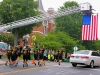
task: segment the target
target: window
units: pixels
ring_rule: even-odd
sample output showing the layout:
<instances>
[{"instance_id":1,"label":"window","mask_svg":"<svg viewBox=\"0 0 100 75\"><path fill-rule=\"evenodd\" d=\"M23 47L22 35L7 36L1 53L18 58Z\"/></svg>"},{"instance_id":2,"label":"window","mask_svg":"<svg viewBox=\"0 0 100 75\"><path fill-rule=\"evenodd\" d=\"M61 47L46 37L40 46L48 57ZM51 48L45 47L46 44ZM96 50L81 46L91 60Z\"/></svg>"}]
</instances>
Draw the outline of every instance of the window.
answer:
<instances>
[{"instance_id":1,"label":"window","mask_svg":"<svg viewBox=\"0 0 100 75\"><path fill-rule=\"evenodd\" d=\"M78 51L74 54L89 54L90 51Z\"/></svg>"},{"instance_id":2,"label":"window","mask_svg":"<svg viewBox=\"0 0 100 75\"><path fill-rule=\"evenodd\" d=\"M99 53L95 52L96 54L96 56L100 56Z\"/></svg>"},{"instance_id":3,"label":"window","mask_svg":"<svg viewBox=\"0 0 100 75\"><path fill-rule=\"evenodd\" d=\"M96 53L94 52L93 51L91 55L93 56L96 56Z\"/></svg>"}]
</instances>

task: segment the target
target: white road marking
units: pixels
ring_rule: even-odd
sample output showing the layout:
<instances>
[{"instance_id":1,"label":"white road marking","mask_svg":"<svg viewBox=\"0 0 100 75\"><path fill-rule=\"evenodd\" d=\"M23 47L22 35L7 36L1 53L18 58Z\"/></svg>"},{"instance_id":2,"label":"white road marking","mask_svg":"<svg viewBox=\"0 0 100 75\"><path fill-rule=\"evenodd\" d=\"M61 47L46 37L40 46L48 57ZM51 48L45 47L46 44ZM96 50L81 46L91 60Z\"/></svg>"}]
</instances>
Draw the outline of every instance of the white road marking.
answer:
<instances>
[{"instance_id":1,"label":"white road marking","mask_svg":"<svg viewBox=\"0 0 100 75\"><path fill-rule=\"evenodd\" d=\"M100 69L90 69L93 70L100 71Z\"/></svg>"},{"instance_id":2,"label":"white road marking","mask_svg":"<svg viewBox=\"0 0 100 75\"><path fill-rule=\"evenodd\" d=\"M63 67L70 67L72 66L60 65L54 65L52 66Z\"/></svg>"},{"instance_id":3,"label":"white road marking","mask_svg":"<svg viewBox=\"0 0 100 75\"><path fill-rule=\"evenodd\" d=\"M60 71L57 73L56 74L62 75L73 74L81 72L80 71L68 70L62 70L64 71Z\"/></svg>"},{"instance_id":4,"label":"white road marking","mask_svg":"<svg viewBox=\"0 0 100 75\"><path fill-rule=\"evenodd\" d=\"M40 70L40 72L49 73L54 73L58 75L65 75L78 73L81 71L68 70L60 68L57 69L52 69Z\"/></svg>"}]
</instances>

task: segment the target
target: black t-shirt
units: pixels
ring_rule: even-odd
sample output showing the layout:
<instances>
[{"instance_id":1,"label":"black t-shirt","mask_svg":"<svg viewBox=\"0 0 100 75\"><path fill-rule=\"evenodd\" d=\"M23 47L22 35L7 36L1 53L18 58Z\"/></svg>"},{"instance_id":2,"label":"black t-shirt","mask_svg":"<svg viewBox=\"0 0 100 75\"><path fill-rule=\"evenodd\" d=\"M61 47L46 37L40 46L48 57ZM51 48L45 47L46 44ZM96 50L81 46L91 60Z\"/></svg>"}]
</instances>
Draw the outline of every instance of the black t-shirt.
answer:
<instances>
[{"instance_id":1,"label":"black t-shirt","mask_svg":"<svg viewBox=\"0 0 100 75\"><path fill-rule=\"evenodd\" d=\"M38 54L38 50L34 50L34 54Z\"/></svg>"},{"instance_id":2,"label":"black t-shirt","mask_svg":"<svg viewBox=\"0 0 100 75\"><path fill-rule=\"evenodd\" d=\"M44 52L43 48L42 50L41 48L39 51L39 54L43 54Z\"/></svg>"},{"instance_id":3,"label":"black t-shirt","mask_svg":"<svg viewBox=\"0 0 100 75\"><path fill-rule=\"evenodd\" d=\"M45 51L45 48L42 48L43 51Z\"/></svg>"},{"instance_id":4,"label":"black t-shirt","mask_svg":"<svg viewBox=\"0 0 100 75\"><path fill-rule=\"evenodd\" d=\"M7 55L11 55L11 50L7 50Z\"/></svg>"},{"instance_id":5,"label":"black t-shirt","mask_svg":"<svg viewBox=\"0 0 100 75\"><path fill-rule=\"evenodd\" d=\"M22 50L23 49L21 45L19 48L20 54Z\"/></svg>"},{"instance_id":6,"label":"black t-shirt","mask_svg":"<svg viewBox=\"0 0 100 75\"><path fill-rule=\"evenodd\" d=\"M15 50L11 50L11 54L15 54Z\"/></svg>"},{"instance_id":7,"label":"black t-shirt","mask_svg":"<svg viewBox=\"0 0 100 75\"><path fill-rule=\"evenodd\" d=\"M24 49L23 52L23 54L28 54L28 50L26 49Z\"/></svg>"},{"instance_id":8,"label":"black t-shirt","mask_svg":"<svg viewBox=\"0 0 100 75\"><path fill-rule=\"evenodd\" d=\"M62 51L59 51L59 56L62 56Z\"/></svg>"},{"instance_id":9,"label":"black t-shirt","mask_svg":"<svg viewBox=\"0 0 100 75\"><path fill-rule=\"evenodd\" d=\"M27 50L28 54L29 56L31 52L31 48L26 48L28 51Z\"/></svg>"}]
</instances>

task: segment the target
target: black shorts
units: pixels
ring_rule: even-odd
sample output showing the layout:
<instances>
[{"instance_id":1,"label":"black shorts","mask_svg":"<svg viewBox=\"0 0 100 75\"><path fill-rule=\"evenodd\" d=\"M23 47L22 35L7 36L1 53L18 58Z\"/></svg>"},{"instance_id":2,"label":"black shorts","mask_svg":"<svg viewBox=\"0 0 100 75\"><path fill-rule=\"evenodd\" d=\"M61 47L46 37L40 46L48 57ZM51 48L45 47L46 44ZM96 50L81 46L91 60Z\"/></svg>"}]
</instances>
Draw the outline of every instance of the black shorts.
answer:
<instances>
[{"instance_id":1,"label":"black shorts","mask_svg":"<svg viewBox=\"0 0 100 75\"><path fill-rule=\"evenodd\" d=\"M43 60L47 60L47 57L45 56L44 55Z\"/></svg>"},{"instance_id":2,"label":"black shorts","mask_svg":"<svg viewBox=\"0 0 100 75\"><path fill-rule=\"evenodd\" d=\"M18 53L18 57L22 56L21 55L21 53Z\"/></svg>"},{"instance_id":3,"label":"black shorts","mask_svg":"<svg viewBox=\"0 0 100 75\"><path fill-rule=\"evenodd\" d=\"M15 61L17 59L15 58L11 58L12 61Z\"/></svg>"},{"instance_id":4,"label":"black shorts","mask_svg":"<svg viewBox=\"0 0 100 75\"><path fill-rule=\"evenodd\" d=\"M31 58L29 54L28 55L28 60L32 59Z\"/></svg>"},{"instance_id":5,"label":"black shorts","mask_svg":"<svg viewBox=\"0 0 100 75\"><path fill-rule=\"evenodd\" d=\"M26 54L23 55L23 60L28 60L28 55Z\"/></svg>"},{"instance_id":6,"label":"black shorts","mask_svg":"<svg viewBox=\"0 0 100 75\"><path fill-rule=\"evenodd\" d=\"M7 57L10 61L11 56L12 55L7 55Z\"/></svg>"},{"instance_id":7,"label":"black shorts","mask_svg":"<svg viewBox=\"0 0 100 75\"><path fill-rule=\"evenodd\" d=\"M59 59L60 60L62 60L62 56L60 54Z\"/></svg>"},{"instance_id":8,"label":"black shorts","mask_svg":"<svg viewBox=\"0 0 100 75\"><path fill-rule=\"evenodd\" d=\"M14 61L16 60L16 55L14 53L11 57L11 60Z\"/></svg>"},{"instance_id":9,"label":"black shorts","mask_svg":"<svg viewBox=\"0 0 100 75\"><path fill-rule=\"evenodd\" d=\"M55 55L54 59L58 60L58 55Z\"/></svg>"},{"instance_id":10,"label":"black shorts","mask_svg":"<svg viewBox=\"0 0 100 75\"><path fill-rule=\"evenodd\" d=\"M37 60L38 55L36 54L34 54L34 59Z\"/></svg>"},{"instance_id":11,"label":"black shorts","mask_svg":"<svg viewBox=\"0 0 100 75\"><path fill-rule=\"evenodd\" d=\"M39 54L39 60L43 59L43 54Z\"/></svg>"}]
</instances>

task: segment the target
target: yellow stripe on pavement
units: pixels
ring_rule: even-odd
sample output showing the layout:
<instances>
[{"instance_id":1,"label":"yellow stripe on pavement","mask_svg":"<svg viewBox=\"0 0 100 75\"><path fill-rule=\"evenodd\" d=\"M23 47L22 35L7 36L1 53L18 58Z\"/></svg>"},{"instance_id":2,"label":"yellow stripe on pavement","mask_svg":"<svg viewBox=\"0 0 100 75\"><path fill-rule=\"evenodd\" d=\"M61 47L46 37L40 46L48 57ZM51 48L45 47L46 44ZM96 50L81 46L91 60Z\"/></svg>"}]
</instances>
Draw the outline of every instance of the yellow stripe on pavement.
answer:
<instances>
[{"instance_id":1,"label":"yellow stripe on pavement","mask_svg":"<svg viewBox=\"0 0 100 75\"><path fill-rule=\"evenodd\" d=\"M1 73L0 75L8 74L12 74L21 72L33 70L38 69L44 68L55 67L53 66L45 66L41 67L29 68L19 70L7 72Z\"/></svg>"}]
</instances>

